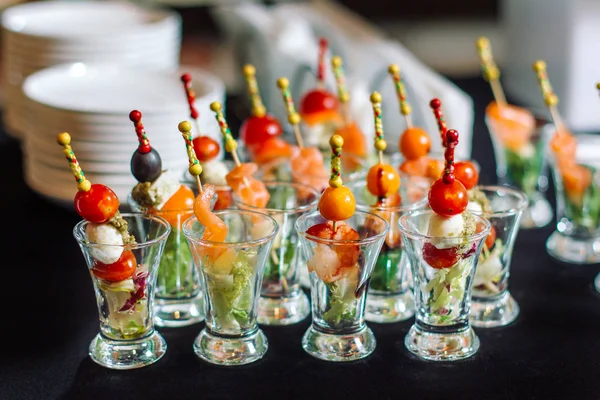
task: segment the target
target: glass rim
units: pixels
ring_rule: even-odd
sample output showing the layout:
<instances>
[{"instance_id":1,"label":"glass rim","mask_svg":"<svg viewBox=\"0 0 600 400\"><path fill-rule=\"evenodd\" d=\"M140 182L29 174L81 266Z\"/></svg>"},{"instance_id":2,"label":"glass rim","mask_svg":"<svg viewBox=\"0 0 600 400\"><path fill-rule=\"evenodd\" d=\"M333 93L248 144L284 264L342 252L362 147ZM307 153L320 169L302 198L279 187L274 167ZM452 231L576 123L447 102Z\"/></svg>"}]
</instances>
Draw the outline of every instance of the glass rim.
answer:
<instances>
[{"instance_id":1,"label":"glass rim","mask_svg":"<svg viewBox=\"0 0 600 400\"><path fill-rule=\"evenodd\" d=\"M280 228L278 222L268 214L252 210L236 209L227 208L212 212L217 216L225 214L248 214L261 217L268 220L273 223L274 229L267 236L257 239L235 242L218 242L207 240L194 236L187 226L197 220L196 216L193 215L184 221L181 228L185 237L204 246L217 247L238 247L242 246L249 247L253 247L261 245L270 241L276 236Z\"/></svg>"},{"instance_id":2,"label":"glass rim","mask_svg":"<svg viewBox=\"0 0 600 400\"><path fill-rule=\"evenodd\" d=\"M313 192L315 195L315 199L310 203L305 205L292 208L275 208L259 207L245 203L239 199L238 193L232 192L232 197L235 203L244 207L244 209L266 213L271 214L290 214L303 213L317 207L321 192L312 186L297 182L292 181L274 180L264 180L262 181L265 185L274 184L281 184L289 187L294 186Z\"/></svg>"},{"instance_id":3,"label":"glass rim","mask_svg":"<svg viewBox=\"0 0 600 400\"><path fill-rule=\"evenodd\" d=\"M432 241L442 239L450 241L452 240L456 241L462 238L455 236L432 236L416 232L403 224L407 219L417 215L430 214L435 214L434 210L428 209L419 210L404 214L400 216L397 223L402 234L403 234L412 239L431 242ZM474 218L483 223L485 228L482 231L466 237L469 242L471 242L485 238L488 235L491 228L491 224L488 219L482 217L481 215L473 214Z\"/></svg>"},{"instance_id":4,"label":"glass rim","mask_svg":"<svg viewBox=\"0 0 600 400\"><path fill-rule=\"evenodd\" d=\"M356 209L354 216L357 213L366 214L369 216L379 220L384 223L385 229L375 235L355 240L341 240L321 238L320 237L307 234L305 230L297 229L301 221L308 219L317 215L322 217L318 210L313 212L304 214L297 219L294 225L297 232L307 239L322 244L329 244L338 246L351 245L363 245L372 243L388 235L390 228L390 223L384 218L371 212ZM345 221L337 221L341 223Z\"/></svg>"},{"instance_id":5,"label":"glass rim","mask_svg":"<svg viewBox=\"0 0 600 400\"><path fill-rule=\"evenodd\" d=\"M170 234L172 229L170 223L162 217L156 215L146 214L139 212L130 212L126 213L120 213L121 217L139 217L143 219L151 220L157 222L166 227L165 232L158 237L141 243L129 244L123 244L119 245L115 244L106 244L91 242L81 235L79 233L86 224L93 224L93 222L83 219L77 223L73 229L73 235L78 242L79 243L91 248L102 247L122 248L128 250L144 248L149 247L166 239Z\"/></svg>"},{"instance_id":6,"label":"glass rim","mask_svg":"<svg viewBox=\"0 0 600 400\"><path fill-rule=\"evenodd\" d=\"M488 212L477 212L469 210L472 214L477 215L483 215L496 217L500 217L504 216L513 215L523 211L527 208L529 201L525 193L518 189L509 186L495 185L477 185L475 189L485 190L494 192L498 192L503 191L511 194L518 198L517 206L503 210Z\"/></svg>"}]
</instances>

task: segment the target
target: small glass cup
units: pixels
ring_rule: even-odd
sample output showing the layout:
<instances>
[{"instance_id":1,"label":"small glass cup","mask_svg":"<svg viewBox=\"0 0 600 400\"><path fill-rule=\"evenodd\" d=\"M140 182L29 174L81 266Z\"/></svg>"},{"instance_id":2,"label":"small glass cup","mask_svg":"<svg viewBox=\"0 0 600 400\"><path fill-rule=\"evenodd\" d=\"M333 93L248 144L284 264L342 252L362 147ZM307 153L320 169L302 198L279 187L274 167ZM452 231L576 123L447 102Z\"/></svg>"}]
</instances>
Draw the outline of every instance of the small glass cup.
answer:
<instances>
[{"instance_id":1,"label":"small glass cup","mask_svg":"<svg viewBox=\"0 0 600 400\"><path fill-rule=\"evenodd\" d=\"M302 214L316 210L320 193L314 188L293 182L279 181L265 181L265 185L270 195L269 203L264 207L254 207L243 202L238 196L234 194L234 200L240 209L256 211L272 216L279 224L279 232L274 241L266 263L258 309L258 323L266 325L290 325L304 320L310 313L310 305L307 295L302 291L299 281L299 269L306 269L306 260L303 256L298 235L294 228L295 222Z\"/></svg>"},{"instance_id":2,"label":"small glass cup","mask_svg":"<svg viewBox=\"0 0 600 400\"><path fill-rule=\"evenodd\" d=\"M205 227L199 223L195 216L184 222L183 231L189 243L197 267L201 274L206 307L205 327L195 339L193 348L197 356L210 363L224 365L241 365L254 362L262 358L268 349L267 338L257 324L257 311L263 274L273 241L278 231L278 224L272 217L258 212L235 209L218 210L214 214L228 225L228 233L225 242L214 242L203 239Z\"/></svg>"},{"instance_id":3,"label":"small glass cup","mask_svg":"<svg viewBox=\"0 0 600 400\"><path fill-rule=\"evenodd\" d=\"M398 218L403 214L426 206L428 187L410 182L402 182L398 193L399 197L399 203L392 205L379 205L377 197L373 196L368 190L366 180L360 180L347 185L353 192L356 200L358 209L374 213L384 218L389 222L390 228L376 262L369 284L366 303L365 319L370 322L385 323L392 323L406 320L414 316L414 296L411 289L410 264L408 257L404 252L398 222Z\"/></svg>"},{"instance_id":4,"label":"small glass cup","mask_svg":"<svg viewBox=\"0 0 600 400\"><path fill-rule=\"evenodd\" d=\"M159 327L183 327L204 321L204 304L199 275L194 265L192 254L187 241L181 229L183 222L193 215L193 207L182 209L157 210L139 205L130 194L127 200L133 212L140 212L147 215L157 215L168 221L171 227L171 232L166 242L160 262L155 292L154 311L155 325ZM211 207L214 207L217 195L211 201Z\"/></svg>"},{"instance_id":5,"label":"small glass cup","mask_svg":"<svg viewBox=\"0 0 600 400\"><path fill-rule=\"evenodd\" d=\"M549 254L556 259L570 264L583 265L600 263L600 170L594 165L578 162L572 165L560 165L552 159L552 166L556 196L556 208L557 222L555 230L546 241L546 248Z\"/></svg>"},{"instance_id":6,"label":"small glass cup","mask_svg":"<svg viewBox=\"0 0 600 400\"><path fill-rule=\"evenodd\" d=\"M360 234L360 240L325 239L308 234L307 230L315 225L328 222L317 212L303 214L296 222L295 226L300 238L310 272L312 305L312 324L303 336L302 347L309 354L320 359L337 362L358 360L366 357L372 353L376 346L375 336L365 323L364 315L367 287L379 252L389 229L389 224L383 217L357 209L352 217L337 224L346 224ZM345 265L340 264L343 259Z\"/></svg>"},{"instance_id":7,"label":"small glass cup","mask_svg":"<svg viewBox=\"0 0 600 400\"><path fill-rule=\"evenodd\" d=\"M415 305L416 309L415 322L406 336L404 342L407 349L419 358L432 361L455 361L473 356L479 348L479 340L469 322L470 305L474 274L484 240L490 230L490 223L484 218L474 215L475 223L479 228L475 234L467 237L433 237L427 235L429 221L434 212L426 209L402 215L399 219L399 225L410 261L414 281ZM425 260L429 257L439 257L451 265L447 268L434 268Z\"/></svg>"},{"instance_id":8,"label":"small glass cup","mask_svg":"<svg viewBox=\"0 0 600 400\"><path fill-rule=\"evenodd\" d=\"M86 230L95 229L95 225L85 220L79 222L73 229L73 234L84 256L91 275L96 296L100 322L100 332L92 341L89 347L89 354L93 361L107 368L122 370L140 368L156 362L163 356L167 348L166 342L154 328L152 307L158 268L164 246L171 229L169 223L161 217L146 215L139 213L123 213L122 217L127 223L129 233L135 237L136 243L132 245L109 245L90 242ZM106 258L107 253L113 260L117 254L121 254L120 259L127 256L136 265L134 274L119 281L101 279L94 274L94 268L100 265L96 258Z\"/></svg>"},{"instance_id":9,"label":"small glass cup","mask_svg":"<svg viewBox=\"0 0 600 400\"><path fill-rule=\"evenodd\" d=\"M520 219L528 204L527 196L520 190L505 186L479 186L475 188L479 193L483 194L489 203L490 210L470 211L485 218L491 223L490 234L484 243L475 274L472 295L470 317L472 326L485 328L505 326L511 323L518 317L520 310L517 303L508 291L508 281L514 245L520 226Z\"/></svg>"},{"instance_id":10,"label":"small glass cup","mask_svg":"<svg viewBox=\"0 0 600 400\"><path fill-rule=\"evenodd\" d=\"M546 196L549 185L549 173L546 154L550 137L555 132L554 125L541 118L536 118L536 128L532 136L527 140L516 140L510 135L506 135L507 130L486 115L485 122L491 136L496 162L496 173L500 184L514 187L522 191L527 195L529 203L523 214L520 223L522 229L540 228L548 225L553 220L553 210Z\"/></svg>"}]
</instances>

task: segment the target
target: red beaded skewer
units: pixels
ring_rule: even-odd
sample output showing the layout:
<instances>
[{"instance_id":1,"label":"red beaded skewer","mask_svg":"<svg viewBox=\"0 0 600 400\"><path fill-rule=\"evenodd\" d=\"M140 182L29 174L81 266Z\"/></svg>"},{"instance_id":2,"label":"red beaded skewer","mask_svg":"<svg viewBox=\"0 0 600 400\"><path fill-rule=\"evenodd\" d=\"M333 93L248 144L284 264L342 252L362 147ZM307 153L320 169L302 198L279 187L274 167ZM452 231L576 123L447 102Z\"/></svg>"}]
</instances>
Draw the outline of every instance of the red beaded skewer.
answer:
<instances>
[{"instance_id":1,"label":"red beaded skewer","mask_svg":"<svg viewBox=\"0 0 600 400\"><path fill-rule=\"evenodd\" d=\"M190 111L190 116L193 120L198 135L200 135L200 130L198 121L199 113L196 108L195 105L196 94L192 88L192 78L189 73L185 73L181 75L181 80L184 85L184 87Z\"/></svg>"},{"instance_id":2,"label":"red beaded skewer","mask_svg":"<svg viewBox=\"0 0 600 400\"><path fill-rule=\"evenodd\" d=\"M446 139L445 141L446 136L447 128L443 114L441 110L441 100L435 98L430 101L430 106L432 109L437 123L441 138L443 147L446 147Z\"/></svg>"},{"instance_id":3,"label":"red beaded skewer","mask_svg":"<svg viewBox=\"0 0 600 400\"><path fill-rule=\"evenodd\" d=\"M319 41L319 52L318 56L317 77L317 89L325 89L325 82L326 60L326 56L328 48L328 40L322 37Z\"/></svg>"},{"instance_id":4,"label":"red beaded skewer","mask_svg":"<svg viewBox=\"0 0 600 400\"><path fill-rule=\"evenodd\" d=\"M143 154L149 153L152 149L150 145L149 139L148 139L146 134L145 129L141 121L142 115L141 111L136 110L132 110L129 115L129 119L133 122L138 139L139 142L138 151Z\"/></svg>"}]
</instances>

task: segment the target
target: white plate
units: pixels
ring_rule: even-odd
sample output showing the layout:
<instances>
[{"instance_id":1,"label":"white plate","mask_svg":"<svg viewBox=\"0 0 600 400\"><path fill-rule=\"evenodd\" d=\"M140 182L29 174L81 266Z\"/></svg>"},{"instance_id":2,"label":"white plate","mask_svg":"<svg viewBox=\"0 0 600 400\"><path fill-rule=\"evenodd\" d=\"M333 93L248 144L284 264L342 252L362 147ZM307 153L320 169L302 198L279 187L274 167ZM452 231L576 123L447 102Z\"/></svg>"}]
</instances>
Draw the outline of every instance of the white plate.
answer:
<instances>
[{"instance_id":1,"label":"white plate","mask_svg":"<svg viewBox=\"0 0 600 400\"><path fill-rule=\"evenodd\" d=\"M114 37L134 37L143 35L180 18L178 14L169 10L148 9L125 2L111 1L76 2L66 1L40 1L10 7L4 11L1 20L2 26L20 36L28 37L33 41L48 41L55 40L74 43L89 42L103 42L114 40Z\"/></svg>"},{"instance_id":2,"label":"white plate","mask_svg":"<svg viewBox=\"0 0 600 400\"><path fill-rule=\"evenodd\" d=\"M144 113L161 113L181 110L187 108L187 100L184 94L179 72L163 72L111 64L73 63L51 67L37 72L25 79L23 90L27 98L33 101L56 109L90 113L119 114L128 113L133 109L138 109ZM194 81L199 83L193 86L199 97L209 93L215 96L223 91L223 81L206 71L193 71Z\"/></svg>"}]
</instances>

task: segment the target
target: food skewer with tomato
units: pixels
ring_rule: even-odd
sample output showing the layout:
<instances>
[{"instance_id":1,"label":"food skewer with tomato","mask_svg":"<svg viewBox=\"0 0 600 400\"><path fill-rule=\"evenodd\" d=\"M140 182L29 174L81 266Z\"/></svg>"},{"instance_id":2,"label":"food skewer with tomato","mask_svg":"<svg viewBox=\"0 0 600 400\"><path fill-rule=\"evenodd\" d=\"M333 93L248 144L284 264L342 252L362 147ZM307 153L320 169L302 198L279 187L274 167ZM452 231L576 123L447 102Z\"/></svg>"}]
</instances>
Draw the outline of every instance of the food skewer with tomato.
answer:
<instances>
[{"instance_id":1,"label":"food skewer with tomato","mask_svg":"<svg viewBox=\"0 0 600 400\"><path fill-rule=\"evenodd\" d=\"M90 222L84 231L88 242L100 245L91 247L89 251L94 265L90 270L96 289L101 292L105 302L101 316L115 338L130 339L142 337L148 333L149 320L147 302L149 297L147 285L148 271L146 266L138 263L134 253L126 247L136 244L136 240L129 232L128 222L119 213L120 202L117 195L110 187L100 184L92 184L85 176L70 145L72 137L64 131L57 136L57 141L62 147L76 181L78 190L74 198L75 209L82 218Z\"/></svg>"},{"instance_id":2,"label":"food skewer with tomato","mask_svg":"<svg viewBox=\"0 0 600 400\"><path fill-rule=\"evenodd\" d=\"M292 179L299 182L315 188L322 191L327 185L327 173L325 170L323 156L322 152L316 146L305 146L302 133L300 129L300 124L302 117L296 112L294 104L289 88L289 82L287 78L281 78L276 82L281 91L284 102L286 106L288 116L288 120L292 127L295 135L299 150L290 159L290 163Z\"/></svg>"},{"instance_id":3,"label":"food skewer with tomato","mask_svg":"<svg viewBox=\"0 0 600 400\"><path fill-rule=\"evenodd\" d=\"M337 97L327 89L325 82L325 76L327 67L326 58L328 47L328 43L325 38L321 38L319 42L319 50L317 66L317 80L316 87L303 95L300 101L299 112L305 128L307 145L312 146L316 146L321 149L329 149L328 140L337 128L337 127L343 123L343 119L340 113L340 106Z\"/></svg>"}]
</instances>

